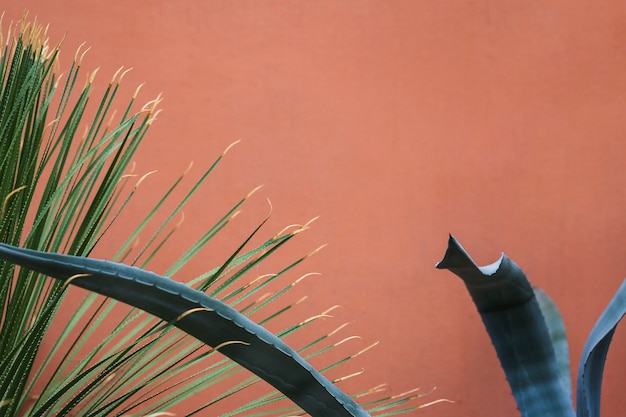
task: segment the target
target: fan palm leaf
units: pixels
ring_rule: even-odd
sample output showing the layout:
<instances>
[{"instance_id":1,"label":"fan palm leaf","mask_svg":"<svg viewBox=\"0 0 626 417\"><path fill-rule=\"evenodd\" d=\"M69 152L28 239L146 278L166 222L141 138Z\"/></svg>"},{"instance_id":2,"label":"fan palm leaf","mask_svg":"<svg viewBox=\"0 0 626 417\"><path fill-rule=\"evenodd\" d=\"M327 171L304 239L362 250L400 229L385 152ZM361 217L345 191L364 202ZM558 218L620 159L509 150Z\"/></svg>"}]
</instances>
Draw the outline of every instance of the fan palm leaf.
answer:
<instances>
[{"instance_id":1,"label":"fan palm leaf","mask_svg":"<svg viewBox=\"0 0 626 417\"><path fill-rule=\"evenodd\" d=\"M79 79L83 54L79 52L66 75L61 77L58 63L59 45L50 46L43 25L25 20L9 29L0 60L0 242L30 253L61 253L81 262L92 262L87 258L104 239L138 193L145 176L137 176L132 169L132 159L158 113L159 97L143 105L137 105L138 90L117 116L114 109L124 71L118 71L100 97L93 97L94 71L81 88ZM165 321L136 309L128 309L116 300L88 292L59 331L56 326L50 349L41 349L58 312L64 308L68 282L80 283L80 274L53 281L54 271L39 269L43 274L2 261L0 269L0 416L106 416L161 415L199 392L206 392L204 404L187 412L197 414L258 384L259 379L219 353L247 340L222 340L212 349L175 327L201 314L162 317ZM244 318L263 309L266 323L288 312L296 304L283 298L299 279L289 278L292 269L310 255L288 262L277 273L253 276L251 271L308 225L276 233L255 246L250 244L266 221L262 221L228 257L197 278L182 280L181 291L220 299L224 309ZM225 155L225 150L159 223L156 218L184 181L184 173L166 190L156 205L135 228L126 228L128 236L111 260L148 269L176 228L175 219ZM334 332L324 334L297 351L284 348L294 358L303 358L294 369L303 368L333 398L317 398L320 404L336 401L352 415L363 415L360 406L304 362L338 345ZM283 400L281 392L270 390L254 399L242 402L224 415L264 415L287 416L303 413L299 407ZM251 194L235 203L177 259L163 275L174 277L214 236L225 228ZM386 416L419 408L411 402L418 396L412 394L376 398L366 405L374 415ZM280 337L303 330L324 314L285 328ZM287 278L288 282L272 295L261 300L264 292ZM137 238L155 229L141 249L136 247ZM124 311L121 321L110 322L114 311ZM141 293L133 300L121 298L141 307ZM345 363L345 358L326 366L328 370ZM268 333L275 347L286 345ZM373 395L380 391L376 389L361 393ZM272 368L264 374L272 379Z\"/></svg>"}]
</instances>

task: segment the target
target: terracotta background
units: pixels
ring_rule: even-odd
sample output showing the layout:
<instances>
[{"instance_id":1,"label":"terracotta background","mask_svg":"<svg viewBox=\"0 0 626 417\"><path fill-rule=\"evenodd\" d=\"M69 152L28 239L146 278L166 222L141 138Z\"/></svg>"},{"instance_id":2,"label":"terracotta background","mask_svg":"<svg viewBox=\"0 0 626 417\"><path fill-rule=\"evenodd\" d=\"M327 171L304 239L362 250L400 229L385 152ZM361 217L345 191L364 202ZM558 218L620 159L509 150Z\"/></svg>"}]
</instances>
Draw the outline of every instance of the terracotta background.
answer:
<instances>
[{"instance_id":1,"label":"terracotta background","mask_svg":"<svg viewBox=\"0 0 626 417\"><path fill-rule=\"evenodd\" d=\"M266 236L289 224L322 217L283 254L286 260L328 242L328 247L308 260L293 277L312 270L322 273L303 289L311 298L297 314L307 316L339 303L338 321L356 321L349 330L363 337L362 347L378 340L380 345L357 362L367 371L359 383L360 388L388 381L394 393L416 387L439 388L429 399L444 397L458 402L415 413L427 416L515 416L515 405L481 323L462 284L451 274L433 269L445 250L448 232L455 234L479 263L492 262L503 250L523 267L533 282L547 290L559 305L567 325L574 373L587 334L626 274L623 210L626 205L623 162L626 151L626 3L619 1L267 1L4 1L5 21L19 19L25 8L49 25L53 41L67 33L61 63L69 66L74 49L84 40L92 47L83 64L88 71L100 65L99 80L104 85L119 66L134 67L123 82L129 92L145 80L141 96L144 102L163 91L164 108L137 160L138 172L160 169L144 192L145 207L134 208L140 217L163 189L194 159L196 176L232 142L241 139L210 180L211 186L193 202L176 242L184 246L199 230L258 184L265 184L227 234L235 243L267 213L267 196L275 207ZM609 357L604 387L604 416L619 415L626 405L621 388L626 367L624 329L618 331ZM208 251L206 262L193 265L199 271L215 265Z\"/></svg>"}]
</instances>

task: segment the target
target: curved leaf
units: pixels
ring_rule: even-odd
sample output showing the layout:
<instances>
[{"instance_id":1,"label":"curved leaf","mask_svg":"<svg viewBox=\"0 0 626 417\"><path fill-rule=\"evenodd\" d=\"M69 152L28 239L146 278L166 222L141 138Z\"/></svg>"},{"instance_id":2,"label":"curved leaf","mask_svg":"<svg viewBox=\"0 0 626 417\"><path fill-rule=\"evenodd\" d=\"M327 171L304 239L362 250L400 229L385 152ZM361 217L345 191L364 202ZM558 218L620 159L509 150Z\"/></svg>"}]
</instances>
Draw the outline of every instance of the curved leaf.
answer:
<instances>
[{"instance_id":1,"label":"curved leaf","mask_svg":"<svg viewBox=\"0 0 626 417\"><path fill-rule=\"evenodd\" d=\"M437 268L450 270L463 280L476 306L494 346L523 417L574 417L574 412L569 394L562 382L550 336L532 288L521 269L511 260L503 254L497 262L484 267L478 267L457 241L450 235L448 247L443 260L437 264Z\"/></svg>"},{"instance_id":2,"label":"curved leaf","mask_svg":"<svg viewBox=\"0 0 626 417\"><path fill-rule=\"evenodd\" d=\"M577 387L577 417L600 417L600 405L601 389L604 366L609 346L616 327L626 312L626 279L620 287L592 330L583 350L578 370Z\"/></svg>"},{"instance_id":3,"label":"curved leaf","mask_svg":"<svg viewBox=\"0 0 626 417\"><path fill-rule=\"evenodd\" d=\"M134 267L108 261L36 251L0 244L0 258L60 280L118 300L148 312L170 323L224 354L262 378L282 392L304 410L314 417L361 417L370 416L360 406L307 363L302 357L279 338L230 307L207 295L168 278Z\"/></svg>"}]
</instances>

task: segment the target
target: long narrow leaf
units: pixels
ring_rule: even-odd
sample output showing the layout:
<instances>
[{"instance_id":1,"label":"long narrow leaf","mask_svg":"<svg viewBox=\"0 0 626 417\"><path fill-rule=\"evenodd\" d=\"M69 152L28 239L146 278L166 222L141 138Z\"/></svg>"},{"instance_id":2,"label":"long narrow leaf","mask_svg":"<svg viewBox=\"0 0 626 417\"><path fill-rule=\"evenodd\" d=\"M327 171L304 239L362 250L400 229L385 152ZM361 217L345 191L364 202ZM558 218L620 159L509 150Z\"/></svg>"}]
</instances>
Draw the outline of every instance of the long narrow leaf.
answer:
<instances>
[{"instance_id":1,"label":"long narrow leaf","mask_svg":"<svg viewBox=\"0 0 626 417\"><path fill-rule=\"evenodd\" d=\"M626 312L626 279L620 287L592 330L583 350L578 371L576 400L578 417L600 417L600 400L603 374L606 357L615 329Z\"/></svg>"},{"instance_id":2,"label":"long narrow leaf","mask_svg":"<svg viewBox=\"0 0 626 417\"><path fill-rule=\"evenodd\" d=\"M140 269L111 262L64 255L46 253L0 244L0 256L4 259L66 282L106 295L142 309L171 323L223 353L261 377L281 391L312 416L363 417L368 415L361 407L308 364L292 349L277 337L233 309L206 295L174 281Z\"/></svg>"}]
</instances>

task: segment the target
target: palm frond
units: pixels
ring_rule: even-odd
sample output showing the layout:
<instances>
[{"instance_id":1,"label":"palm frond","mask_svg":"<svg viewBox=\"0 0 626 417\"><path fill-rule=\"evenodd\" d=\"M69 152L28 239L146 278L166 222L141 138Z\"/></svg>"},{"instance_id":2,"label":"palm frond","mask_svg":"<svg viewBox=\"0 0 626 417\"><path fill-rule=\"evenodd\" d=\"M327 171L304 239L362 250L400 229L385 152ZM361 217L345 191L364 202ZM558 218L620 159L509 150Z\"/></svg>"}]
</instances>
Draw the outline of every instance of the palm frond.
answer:
<instances>
[{"instance_id":1,"label":"palm frond","mask_svg":"<svg viewBox=\"0 0 626 417\"><path fill-rule=\"evenodd\" d=\"M67 74L61 77L58 62L59 45L50 46L44 27L25 18L9 32L0 60L0 202L0 242L41 252L58 252L86 259L109 234L139 190L146 175L134 174L131 161L157 114L160 96L143 105L137 104L138 89L119 115L115 115L116 100L124 72L118 71L100 96L94 97L95 72L87 74L85 85L79 87L83 53L79 49ZM3 262L0 268L0 416L106 416L158 415L186 401L201 390L206 401L187 412L191 415L238 397L261 380L218 352L233 348L238 340L219 341L213 350L173 326L185 322L169 316L165 321L94 293L86 293L69 321L55 334L50 349L39 349L50 333L50 324L64 304L67 283ZM214 262L214 267L196 278L182 280L190 287L221 300L243 317L264 312L263 324L289 313L296 304L285 297L298 279L289 278L293 269L310 255L285 263L281 270L271 274L253 275L259 265L308 226L273 234L257 246L250 244L265 223L264 219L225 260ZM177 228L174 222L226 154L224 150L160 222L157 217L184 183L185 173L176 179L138 225L125 229L128 235L111 259L148 269ZM223 415L302 415L301 409L285 401L283 395L269 388L256 398L240 401ZM230 222L252 193L237 201L174 262L164 275L175 276ZM389 415L418 408L410 405L415 395L400 399L389 395L371 404L373 415ZM337 347L336 331L316 338L297 351L308 359ZM321 315L285 328L279 335L283 337L309 328ZM359 355L357 353L326 366L324 373ZM140 248L135 242L149 230L155 230ZM264 293L286 279L288 283L264 297ZM119 322L110 322L114 311L125 313ZM80 276L72 276L68 282L80 283Z\"/></svg>"}]
</instances>

